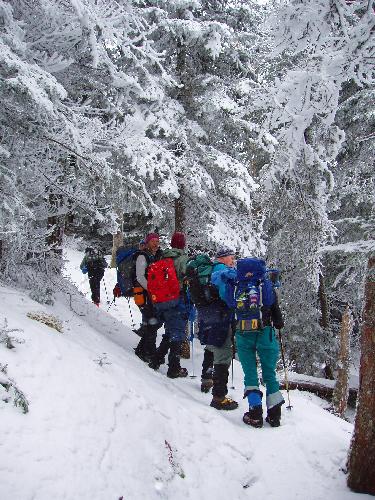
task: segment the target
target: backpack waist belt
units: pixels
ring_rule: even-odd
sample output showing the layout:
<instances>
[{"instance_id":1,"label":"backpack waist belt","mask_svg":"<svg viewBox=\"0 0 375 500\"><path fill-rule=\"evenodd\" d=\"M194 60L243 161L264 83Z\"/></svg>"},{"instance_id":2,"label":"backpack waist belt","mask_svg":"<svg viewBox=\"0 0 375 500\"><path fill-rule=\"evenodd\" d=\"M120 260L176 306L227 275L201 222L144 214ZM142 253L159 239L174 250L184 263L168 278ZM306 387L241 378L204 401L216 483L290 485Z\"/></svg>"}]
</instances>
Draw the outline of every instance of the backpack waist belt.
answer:
<instances>
[{"instance_id":1,"label":"backpack waist belt","mask_svg":"<svg viewBox=\"0 0 375 500\"><path fill-rule=\"evenodd\" d=\"M262 324L261 320L257 319L251 319L247 320L241 320L237 321L237 324L236 329L242 331L242 332L247 331L252 331L261 330L262 328Z\"/></svg>"}]
</instances>

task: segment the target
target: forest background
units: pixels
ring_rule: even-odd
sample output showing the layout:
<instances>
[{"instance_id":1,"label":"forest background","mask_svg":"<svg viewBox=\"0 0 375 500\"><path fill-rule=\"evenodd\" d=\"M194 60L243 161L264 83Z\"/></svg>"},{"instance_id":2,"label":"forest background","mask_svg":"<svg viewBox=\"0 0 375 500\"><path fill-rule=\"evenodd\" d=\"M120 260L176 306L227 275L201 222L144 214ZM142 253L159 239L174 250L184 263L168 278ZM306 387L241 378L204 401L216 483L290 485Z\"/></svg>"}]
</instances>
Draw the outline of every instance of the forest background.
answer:
<instances>
[{"instance_id":1,"label":"forest background","mask_svg":"<svg viewBox=\"0 0 375 500\"><path fill-rule=\"evenodd\" d=\"M53 301L53 276L61 272L64 234L81 236L86 242L112 247L112 236L122 230L129 245L157 227L166 245L173 230L186 231L190 252L213 251L218 244L230 244L241 255L261 256L282 271L281 301L286 320L288 360L301 373L332 377L338 367L339 331L343 312L348 305L354 320L350 341L353 348L358 346L367 260L375 248L374 179L375 96L374 85L374 5L372 1L329 0L272 1L261 4L255 1L155 0L0 0L0 262L3 281L29 290L32 298L44 303Z\"/></svg>"}]
</instances>

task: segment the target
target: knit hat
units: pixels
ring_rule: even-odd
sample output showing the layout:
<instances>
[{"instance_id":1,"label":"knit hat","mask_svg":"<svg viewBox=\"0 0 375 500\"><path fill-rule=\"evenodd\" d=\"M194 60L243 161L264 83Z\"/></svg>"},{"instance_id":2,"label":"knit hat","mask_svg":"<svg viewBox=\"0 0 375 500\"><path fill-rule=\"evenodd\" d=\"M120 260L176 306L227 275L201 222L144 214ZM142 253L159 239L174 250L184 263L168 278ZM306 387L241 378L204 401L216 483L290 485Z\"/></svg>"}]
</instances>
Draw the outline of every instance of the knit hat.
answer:
<instances>
[{"instance_id":1,"label":"knit hat","mask_svg":"<svg viewBox=\"0 0 375 500\"><path fill-rule=\"evenodd\" d=\"M150 233L145 237L144 241L146 245L147 244L153 239L158 239L159 241L159 235L156 233Z\"/></svg>"},{"instance_id":2,"label":"knit hat","mask_svg":"<svg viewBox=\"0 0 375 500\"><path fill-rule=\"evenodd\" d=\"M172 235L171 242L171 247L183 250L185 248L186 242L185 234L181 232L176 232Z\"/></svg>"},{"instance_id":3,"label":"knit hat","mask_svg":"<svg viewBox=\"0 0 375 500\"><path fill-rule=\"evenodd\" d=\"M228 256L235 255L235 251L232 249L226 246L223 246L219 247L216 253L216 258L224 257Z\"/></svg>"}]
</instances>

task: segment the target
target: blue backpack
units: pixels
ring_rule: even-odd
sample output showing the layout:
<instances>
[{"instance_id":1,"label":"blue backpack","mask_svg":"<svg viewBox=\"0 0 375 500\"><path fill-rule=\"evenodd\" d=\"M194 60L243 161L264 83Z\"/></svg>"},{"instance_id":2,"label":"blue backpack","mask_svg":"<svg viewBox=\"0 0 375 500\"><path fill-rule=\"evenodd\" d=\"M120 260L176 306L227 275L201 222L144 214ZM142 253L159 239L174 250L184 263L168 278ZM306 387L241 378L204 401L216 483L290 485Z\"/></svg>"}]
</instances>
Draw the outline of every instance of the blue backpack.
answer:
<instances>
[{"instance_id":1,"label":"blue backpack","mask_svg":"<svg viewBox=\"0 0 375 500\"><path fill-rule=\"evenodd\" d=\"M244 258L237 261L237 285L235 294L237 326L240 330L244 331L261 330L263 326L262 323L262 307L270 307L275 303L276 299L274 287L278 287L279 273L276 269L268 270L264 260L256 258Z\"/></svg>"},{"instance_id":2,"label":"blue backpack","mask_svg":"<svg viewBox=\"0 0 375 500\"><path fill-rule=\"evenodd\" d=\"M133 248L128 249L122 246L117 249L116 256L117 282L121 290L122 296L127 297L133 297L133 290L135 279L135 265L136 255L139 249Z\"/></svg>"}]
</instances>

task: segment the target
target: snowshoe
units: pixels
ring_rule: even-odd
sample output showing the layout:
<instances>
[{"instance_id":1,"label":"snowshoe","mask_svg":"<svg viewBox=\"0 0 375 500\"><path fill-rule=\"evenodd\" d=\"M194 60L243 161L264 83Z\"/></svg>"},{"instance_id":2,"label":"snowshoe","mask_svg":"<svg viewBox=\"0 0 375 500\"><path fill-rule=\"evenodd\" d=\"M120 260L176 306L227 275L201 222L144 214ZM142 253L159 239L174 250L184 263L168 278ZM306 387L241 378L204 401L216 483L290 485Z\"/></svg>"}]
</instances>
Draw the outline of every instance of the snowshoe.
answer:
<instances>
[{"instance_id":1,"label":"snowshoe","mask_svg":"<svg viewBox=\"0 0 375 500\"><path fill-rule=\"evenodd\" d=\"M237 408L238 408L238 403L230 398L229 397L219 398L214 397L211 402L210 406L218 410L233 410Z\"/></svg>"},{"instance_id":2,"label":"snowshoe","mask_svg":"<svg viewBox=\"0 0 375 500\"><path fill-rule=\"evenodd\" d=\"M244 414L243 417L243 422L246 424L256 428L261 428L263 425L263 418L262 407L260 406L256 406L248 409L250 410Z\"/></svg>"}]
</instances>

